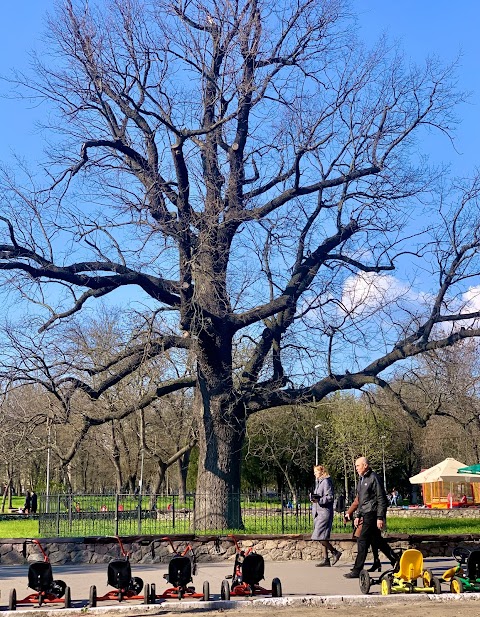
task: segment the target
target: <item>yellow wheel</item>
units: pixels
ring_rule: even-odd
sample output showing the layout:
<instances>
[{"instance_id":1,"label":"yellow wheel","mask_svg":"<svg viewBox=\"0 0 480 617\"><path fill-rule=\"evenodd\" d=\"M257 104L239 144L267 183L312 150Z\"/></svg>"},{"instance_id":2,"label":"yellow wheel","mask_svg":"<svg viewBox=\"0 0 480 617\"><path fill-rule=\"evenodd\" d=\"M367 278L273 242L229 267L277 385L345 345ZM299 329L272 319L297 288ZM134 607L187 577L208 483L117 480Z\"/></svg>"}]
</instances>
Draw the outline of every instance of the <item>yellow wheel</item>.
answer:
<instances>
[{"instance_id":1,"label":"yellow wheel","mask_svg":"<svg viewBox=\"0 0 480 617\"><path fill-rule=\"evenodd\" d=\"M454 577L451 582L450 585L450 592L452 593L459 594L464 592L464 585L462 580L458 577Z\"/></svg>"},{"instance_id":2,"label":"yellow wheel","mask_svg":"<svg viewBox=\"0 0 480 617\"><path fill-rule=\"evenodd\" d=\"M432 585L433 574L431 570L425 570L422 577L423 579L423 587L431 587Z\"/></svg>"},{"instance_id":3,"label":"yellow wheel","mask_svg":"<svg viewBox=\"0 0 480 617\"><path fill-rule=\"evenodd\" d=\"M390 595L392 592L392 581L390 577L387 577L382 579L381 586L381 595Z\"/></svg>"}]
</instances>

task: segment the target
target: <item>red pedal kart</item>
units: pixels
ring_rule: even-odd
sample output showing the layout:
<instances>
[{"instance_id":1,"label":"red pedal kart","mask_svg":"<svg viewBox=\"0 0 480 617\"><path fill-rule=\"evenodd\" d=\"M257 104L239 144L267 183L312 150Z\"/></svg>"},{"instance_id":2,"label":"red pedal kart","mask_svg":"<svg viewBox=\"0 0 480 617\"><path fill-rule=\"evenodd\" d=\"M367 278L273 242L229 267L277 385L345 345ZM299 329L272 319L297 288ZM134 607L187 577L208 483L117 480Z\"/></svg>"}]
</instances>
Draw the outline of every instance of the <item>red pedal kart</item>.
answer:
<instances>
[{"instance_id":1,"label":"red pedal kart","mask_svg":"<svg viewBox=\"0 0 480 617\"><path fill-rule=\"evenodd\" d=\"M228 576L222 581L221 588L221 600L230 600L231 596L271 595L273 597L282 597L282 588L280 579L275 577L272 581L272 589L265 589L259 585L260 581L264 579L264 561L263 557L252 549L242 550L235 536L229 535L235 544L236 552L233 571L233 575ZM227 579L233 579L230 586Z\"/></svg>"},{"instance_id":2,"label":"red pedal kart","mask_svg":"<svg viewBox=\"0 0 480 617\"><path fill-rule=\"evenodd\" d=\"M210 600L210 589L208 580L203 583L203 593L199 593L195 591L195 587L188 584L193 582L192 575L196 574L196 560L194 552L190 544L187 546L181 554L174 546L170 538L165 537L162 539L169 543L173 551L173 556L170 560L168 566L168 573L164 574L164 578L173 586L156 596L156 588L153 582L150 588L150 603L154 603L157 599L161 600L174 599L182 600L183 598L194 599L200 599L206 601Z\"/></svg>"},{"instance_id":3,"label":"red pedal kart","mask_svg":"<svg viewBox=\"0 0 480 617\"><path fill-rule=\"evenodd\" d=\"M102 596L97 596L97 589L95 585L90 586L89 603L89 607L96 607L98 602L116 600L120 602L124 600L136 600L148 605L150 596L150 586L146 583L144 591L144 595L139 595L144 587L143 580L139 577L132 577L130 561L129 560L130 554L126 552L120 538L116 536L121 551L122 559L114 559L108 564L107 577L107 584L115 588Z\"/></svg>"},{"instance_id":4,"label":"red pedal kart","mask_svg":"<svg viewBox=\"0 0 480 617\"><path fill-rule=\"evenodd\" d=\"M62 603L66 609L71 607L71 591L64 581L60 580L54 580L52 569L48 556L38 540L31 540L31 542L37 545L43 556L43 561L37 561L30 564L28 571L28 587L36 591L21 600L17 600L16 588L10 590L8 608L10 610L16 610L18 605L22 605L37 604L35 605Z\"/></svg>"}]
</instances>

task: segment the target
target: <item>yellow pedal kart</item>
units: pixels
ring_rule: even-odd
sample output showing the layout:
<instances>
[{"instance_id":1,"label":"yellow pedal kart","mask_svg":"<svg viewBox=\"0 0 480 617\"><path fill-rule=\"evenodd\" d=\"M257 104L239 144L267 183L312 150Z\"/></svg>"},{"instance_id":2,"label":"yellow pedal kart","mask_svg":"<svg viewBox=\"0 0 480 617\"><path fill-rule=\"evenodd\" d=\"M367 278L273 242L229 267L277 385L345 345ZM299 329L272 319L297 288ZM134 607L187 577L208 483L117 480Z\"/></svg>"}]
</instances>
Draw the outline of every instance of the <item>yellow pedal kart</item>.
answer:
<instances>
[{"instance_id":1,"label":"yellow pedal kart","mask_svg":"<svg viewBox=\"0 0 480 617\"><path fill-rule=\"evenodd\" d=\"M396 568L390 572L386 572L381 581L381 594L386 595L397 593L428 593L441 594L441 583L439 579L433 575L430 569L424 569L423 559L423 555L419 550L413 549L407 549L403 553Z\"/></svg>"}]
</instances>

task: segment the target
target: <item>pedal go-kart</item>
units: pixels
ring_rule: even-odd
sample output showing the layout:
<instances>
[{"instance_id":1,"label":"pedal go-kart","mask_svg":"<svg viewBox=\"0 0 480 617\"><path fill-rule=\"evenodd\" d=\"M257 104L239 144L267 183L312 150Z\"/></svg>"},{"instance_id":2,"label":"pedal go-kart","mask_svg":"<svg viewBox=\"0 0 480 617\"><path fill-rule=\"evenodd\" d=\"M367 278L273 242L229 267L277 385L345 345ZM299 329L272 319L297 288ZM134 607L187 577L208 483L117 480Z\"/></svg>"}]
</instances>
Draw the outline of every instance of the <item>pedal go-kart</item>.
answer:
<instances>
[{"instance_id":1,"label":"pedal go-kart","mask_svg":"<svg viewBox=\"0 0 480 617\"><path fill-rule=\"evenodd\" d=\"M116 536L121 551L122 559L115 559L109 562L107 572L107 584L115 588L102 596L97 596L97 589L95 585L90 586L89 603L89 607L96 607L98 602L116 600L120 602L124 600L138 600L148 605L150 597L150 586L146 583L144 591L144 595L139 595L144 587L143 580L139 577L132 577L131 567L129 559L130 555L125 550L120 538Z\"/></svg>"},{"instance_id":2,"label":"pedal go-kart","mask_svg":"<svg viewBox=\"0 0 480 617\"><path fill-rule=\"evenodd\" d=\"M459 564L443 573L443 580L450 584L450 592L457 594L465 592L476 592L480 591L480 550L467 547L456 547L453 551L453 556Z\"/></svg>"},{"instance_id":3,"label":"pedal go-kart","mask_svg":"<svg viewBox=\"0 0 480 617\"><path fill-rule=\"evenodd\" d=\"M62 603L66 609L71 607L71 594L70 587L62 580L54 580L52 569L48 556L39 541L35 539L30 541L37 545L43 556L43 561L32 562L29 566L28 573L28 587L36 592L31 594L20 600L17 600L16 588L10 589L8 607L9 610L16 610L18 605L38 604L39 608L43 604L49 604Z\"/></svg>"},{"instance_id":4,"label":"pedal go-kart","mask_svg":"<svg viewBox=\"0 0 480 617\"><path fill-rule=\"evenodd\" d=\"M368 593L371 585L378 583L381 585L381 595L389 595L395 593L433 593L437 594L441 593L441 584L439 579L433 575L431 571L423 568L423 555L419 550L413 549L407 549L401 553L400 559L394 568L385 572L376 580L372 580L367 571L363 570L360 573L359 582L362 593ZM421 579L422 585L417 584Z\"/></svg>"},{"instance_id":5,"label":"pedal go-kart","mask_svg":"<svg viewBox=\"0 0 480 617\"><path fill-rule=\"evenodd\" d=\"M364 594L368 594L372 586L377 585L381 585L384 578L388 575L393 573L397 569L402 555L405 549L398 548L392 550L396 560L396 564L384 572L382 572L379 576L375 576L371 574L366 570L362 570L359 575L359 583L360 591Z\"/></svg>"},{"instance_id":6,"label":"pedal go-kart","mask_svg":"<svg viewBox=\"0 0 480 617\"><path fill-rule=\"evenodd\" d=\"M162 539L169 543L173 552L173 556L170 560L168 566L168 573L164 574L165 580L173 586L157 596L155 582L150 585L150 603L155 603L157 599L161 600L174 599L182 600L183 598L196 599L202 599L207 602L210 598L210 588L208 580L203 583L203 593L196 592L194 586L188 585L194 581L192 577L196 572L196 558L192 546L188 544L181 554L174 546L169 536Z\"/></svg>"},{"instance_id":7,"label":"pedal go-kart","mask_svg":"<svg viewBox=\"0 0 480 617\"><path fill-rule=\"evenodd\" d=\"M260 586L259 582L264 579L264 561L263 557L252 549L242 550L235 536L229 535L235 545L236 550L233 574L228 576L222 581L221 588L221 600L230 600L231 596L271 595L273 597L282 597L282 588L280 579L275 577L272 581L272 589L266 589ZM227 579L232 579L231 586Z\"/></svg>"}]
</instances>

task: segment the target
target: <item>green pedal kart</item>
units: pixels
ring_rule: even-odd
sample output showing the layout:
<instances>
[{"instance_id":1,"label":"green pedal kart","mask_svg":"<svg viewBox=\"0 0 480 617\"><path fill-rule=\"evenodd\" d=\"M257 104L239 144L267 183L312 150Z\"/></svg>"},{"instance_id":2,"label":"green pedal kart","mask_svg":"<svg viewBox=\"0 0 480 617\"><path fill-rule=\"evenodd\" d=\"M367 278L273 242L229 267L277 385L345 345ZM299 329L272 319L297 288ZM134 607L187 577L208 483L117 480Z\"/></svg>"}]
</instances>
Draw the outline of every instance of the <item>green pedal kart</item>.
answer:
<instances>
[{"instance_id":1,"label":"green pedal kart","mask_svg":"<svg viewBox=\"0 0 480 617\"><path fill-rule=\"evenodd\" d=\"M456 547L453 551L453 556L458 563L456 566L446 571L443 575L443 580L450 584L450 592L457 594L465 592L480 592L480 550L475 548L467 547Z\"/></svg>"}]
</instances>

